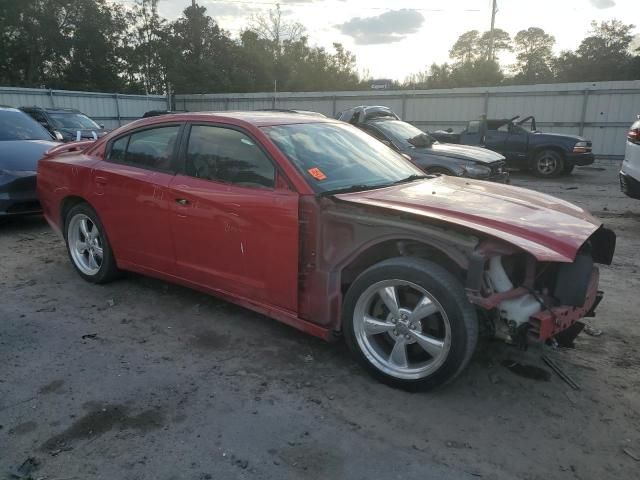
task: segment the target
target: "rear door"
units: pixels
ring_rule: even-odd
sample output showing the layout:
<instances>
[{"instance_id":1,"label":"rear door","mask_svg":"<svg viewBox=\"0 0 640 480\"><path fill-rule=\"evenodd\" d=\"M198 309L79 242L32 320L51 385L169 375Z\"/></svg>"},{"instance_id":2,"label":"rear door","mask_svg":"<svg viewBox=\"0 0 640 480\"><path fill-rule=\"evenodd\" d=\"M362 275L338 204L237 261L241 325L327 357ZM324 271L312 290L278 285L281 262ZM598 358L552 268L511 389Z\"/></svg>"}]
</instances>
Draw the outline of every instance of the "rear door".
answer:
<instances>
[{"instance_id":1,"label":"rear door","mask_svg":"<svg viewBox=\"0 0 640 480\"><path fill-rule=\"evenodd\" d=\"M105 158L92 173L93 202L107 231L111 243L119 263L129 263L154 271L170 273L175 264L171 234L169 226L169 207L171 199L168 186L176 171L175 161L182 123L160 125L135 131L111 141L106 150Z\"/></svg>"},{"instance_id":2,"label":"rear door","mask_svg":"<svg viewBox=\"0 0 640 480\"><path fill-rule=\"evenodd\" d=\"M175 247L177 267L180 276L194 283L253 301L270 304L295 312L297 308L298 276L298 194L292 190L272 160L254 137L242 130L227 125L195 124L189 127L182 148L183 170L170 182L171 204L171 226Z\"/></svg>"}]
</instances>

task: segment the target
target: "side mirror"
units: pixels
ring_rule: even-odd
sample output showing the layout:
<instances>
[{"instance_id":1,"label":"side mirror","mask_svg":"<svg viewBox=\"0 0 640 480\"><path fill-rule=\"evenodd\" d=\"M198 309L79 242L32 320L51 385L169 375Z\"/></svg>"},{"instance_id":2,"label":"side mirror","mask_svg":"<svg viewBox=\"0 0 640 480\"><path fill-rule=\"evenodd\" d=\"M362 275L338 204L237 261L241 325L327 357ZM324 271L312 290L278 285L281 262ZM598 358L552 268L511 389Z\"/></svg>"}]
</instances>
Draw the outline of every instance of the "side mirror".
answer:
<instances>
[{"instance_id":1,"label":"side mirror","mask_svg":"<svg viewBox=\"0 0 640 480\"><path fill-rule=\"evenodd\" d=\"M103 129L105 128L104 124L99 124L99 126L102 130Z\"/></svg>"},{"instance_id":2,"label":"side mirror","mask_svg":"<svg viewBox=\"0 0 640 480\"><path fill-rule=\"evenodd\" d=\"M56 130L53 133L56 140L61 141L65 140L64 139L62 133Z\"/></svg>"},{"instance_id":3,"label":"side mirror","mask_svg":"<svg viewBox=\"0 0 640 480\"><path fill-rule=\"evenodd\" d=\"M453 133L453 129L450 127L446 129L446 132L451 133Z\"/></svg>"}]
</instances>

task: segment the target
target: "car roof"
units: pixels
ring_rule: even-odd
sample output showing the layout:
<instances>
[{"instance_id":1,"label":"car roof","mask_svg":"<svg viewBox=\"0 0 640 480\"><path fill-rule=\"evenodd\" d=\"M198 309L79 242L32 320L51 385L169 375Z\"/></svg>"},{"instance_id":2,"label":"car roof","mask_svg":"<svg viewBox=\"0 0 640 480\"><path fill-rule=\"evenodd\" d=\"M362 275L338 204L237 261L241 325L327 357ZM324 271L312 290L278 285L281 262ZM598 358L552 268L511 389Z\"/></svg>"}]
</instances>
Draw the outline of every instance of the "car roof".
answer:
<instances>
[{"instance_id":1,"label":"car roof","mask_svg":"<svg viewBox=\"0 0 640 480\"><path fill-rule=\"evenodd\" d=\"M50 107L30 106L24 106L19 108L22 110L38 110L48 112L57 112L78 113L83 113L78 110L72 108L54 107Z\"/></svg>"},{"instance_id":2,"label":"car roof","mask_svg":"<svg viewBox=\"0 0 640 480\"><path fill-rule=\"evenodd\" d=\"M217 112L198 112L178 113L152 117L137 121L136 123L144 121L144 124L161 123L173 120L190 121L206 120L207 121L220 121L232 123L243 123L253 125L258 127L279 125L309 123L338 123L337 121L329 118L295 113L276 111L231 111Z\"/></svg>"}]
</instances>

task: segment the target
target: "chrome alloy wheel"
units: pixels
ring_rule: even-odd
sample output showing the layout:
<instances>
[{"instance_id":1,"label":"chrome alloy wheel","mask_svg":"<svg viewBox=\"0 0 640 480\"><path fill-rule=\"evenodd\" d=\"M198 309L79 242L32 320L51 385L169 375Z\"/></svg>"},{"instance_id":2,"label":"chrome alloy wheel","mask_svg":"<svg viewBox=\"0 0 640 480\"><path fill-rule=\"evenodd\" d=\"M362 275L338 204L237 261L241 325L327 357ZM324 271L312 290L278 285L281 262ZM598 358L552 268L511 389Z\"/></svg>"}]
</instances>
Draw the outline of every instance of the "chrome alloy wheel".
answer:
<instances>
[{"instance_id":1,"label":"chrome alloy wheel","mask_svg":"<svg viewBox=\"0 0 640 480\"><path fill-rule=\"evenodd\" d=\"M536 167L539 173L546 176L552 175L556 171L558 167L557 163L557 158L549 153L546 153L537 158L536 163Z\"/></svg>"},{"instance_id":2,"label":"chrome alloy wheel","mask_svg":"<svg viewBox=\"0 0 640 480\"><path fill-rule=\"evenodd\" d=\"M67 234L69 249L72 258L77 268L83 273L91 276L98 273L103 261L103 245L102 238L96 224L86 215L79 213L74 216L69 223Z\"/></svg>"},{"instance_id":3,"label":"chrome alloy wheel","mask_svg":"<svg viewBox=\"0 0 640 480\"><path fill-rule=\"evenodd\" d=\"M401 379L418 379L426 377L436 371L446 361L451 345L451 329L448 317L439 302L422 287L411 282L397 279L379 281L366 289L358 299L354 311L353 326L356 339L362 352L375 367L386 374Z\"/></svg>"}]
</instances>

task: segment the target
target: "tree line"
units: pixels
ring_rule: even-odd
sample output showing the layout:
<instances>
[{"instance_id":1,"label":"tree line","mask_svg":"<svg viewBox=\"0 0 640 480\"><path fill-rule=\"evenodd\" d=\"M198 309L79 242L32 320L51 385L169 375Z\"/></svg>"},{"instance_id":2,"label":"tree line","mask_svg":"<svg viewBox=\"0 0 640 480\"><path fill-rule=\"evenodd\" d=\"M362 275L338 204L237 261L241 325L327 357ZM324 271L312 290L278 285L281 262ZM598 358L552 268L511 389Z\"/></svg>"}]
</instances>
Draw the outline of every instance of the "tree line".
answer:
<instances>
[{"instance_id":1,"label":"tree line","mask_svg":"<svg viewBox=\"0 0 640 480\"><path fill-rule=\"evenodd\" d=\"M287 21L279 8L252 17L247 27L236 38L222 28L201 5L190 6L173 22L158 15L157 0L138 0L130 7L99 0L0 0L0 85L74 90L161 94L170 89L175 93L253 92L260 91L362 90L370 87L371 80L358 74L355 56L337 42L331 51L310 44L302 24ZM442 88L556 82L640 79L640 50L631 51L634 26L614 20L592 25L592 30L576 50L553 55L554 37L536 26L519 32L513 37L498 28L493 33L472 30L462 34L449 51L451 62L437 64L392 85L397 88ZM515 64L504 68L495 58L503 52L514 52Z\"/></svg>"},{"instance_id":2,"label":"tree line","mask_svg":"<svg viewBox=\"0 0 640 480\"><path fill-rule=\"evenodd\" d=\"M591 23L591 29L575 51L567 50L554 55L555 38L540 28L533 27L517 32L513 38L505 30L495 29L492 42L491 32L467 31L459 37L448 53L452 61L441 64L435 63L423 71L408 77L400 87L421 88L451 88L455 87L567 82L626 80L640 79L640 47L632 48L634 25L615 20ZM516 62L504 69L495 58L502 52L513 52Z\"/></svg>"},{"instance_id":3,"label":"tree line","mask_svg":"<svg viewBox=\"0 0 640 480\"><path fill-rule=\"evenodd\" d=\"M355 57L340 44L333 44L333 52L310 44L302 25L286 21L279 8L253 17L249 26L236 39L220 27L201 5L188 6L177 20L170 22L158 15L157 0L137 0L131 8L101 0L0 0L0 85L75 90L162 94L170 87L174 93L196 93L269 91L275 88L282 91L359 89L363 84L356 71Z\"/></svg>"}]
</instances>

